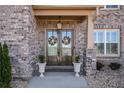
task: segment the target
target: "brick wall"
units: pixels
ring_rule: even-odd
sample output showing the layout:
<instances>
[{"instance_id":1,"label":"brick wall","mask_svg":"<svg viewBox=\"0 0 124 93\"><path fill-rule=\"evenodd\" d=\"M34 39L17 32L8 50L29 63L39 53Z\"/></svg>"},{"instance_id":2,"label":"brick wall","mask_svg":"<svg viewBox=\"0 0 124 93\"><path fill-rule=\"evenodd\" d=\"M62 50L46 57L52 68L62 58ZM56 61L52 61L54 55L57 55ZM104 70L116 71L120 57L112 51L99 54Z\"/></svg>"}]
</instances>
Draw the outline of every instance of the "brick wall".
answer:
<instances>
[{"instance_id":1,"label":"brick wall","mask_svg":"<svg viewBox=\"0 0 124 93\"><path fill-rule=\"evenodd\" d=\"M26 5L21 6L17 5L13 6L9 5L10 6L4 5L6 6L0 6L0 42L4 42L5 41L9 47L9 54L11 58L11 62L13 67L13 77L15 78L19 78L26 79L30 77L31 77L32 71L31 65L31 61L32 55L35 55L36 51L36 44L35 40L36 36L34 32L35 32L35 24L34 26L35 21L33 20L32 11L32 7L30 6L24 6Z\"/></svg>"},{"instance_id":2,"label":"brick wall","mask_svg":"<svg viewBox=\"0 0 124 93\"><path fill-rule=\"evenodd\" d=\"M121 25L124 25L124 20L123 22L124 18L124 6L121 6L119 10L100 10L100 14L104 15L105 16L98 17L94 22L94 29L120 29L120 57L97 57L97 60L103 60L100 62L106 63L104 64L109 64L111 62L118 62L124 64L123 60L124 62L124 26Z\"/></svg>"}]
</instances>

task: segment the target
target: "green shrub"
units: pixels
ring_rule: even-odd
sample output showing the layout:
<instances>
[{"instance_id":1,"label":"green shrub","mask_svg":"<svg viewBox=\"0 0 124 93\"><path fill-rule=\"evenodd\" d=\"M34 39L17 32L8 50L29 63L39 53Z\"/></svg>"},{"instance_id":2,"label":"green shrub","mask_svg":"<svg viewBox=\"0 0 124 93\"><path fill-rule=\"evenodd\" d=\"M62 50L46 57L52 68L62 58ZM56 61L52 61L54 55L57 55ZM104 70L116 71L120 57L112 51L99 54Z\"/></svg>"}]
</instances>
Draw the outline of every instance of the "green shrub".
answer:
<instances>
[{"instance_id":1,"label":"green shrub","mask_svg":"<svg viewBox=\"0 0 124 93\"><path fill-rule=\"evenodd\" d=\"M0 42L0 88L2 84L1 81L2 83L2 74L1 76L2 69L1 71L2 67L1 65L2 63L2 46Z\"/></svg>"},{"instance_id":2,"label":"green shrub","mask_svg":"<svg viewBox=\"0 0 124 93\"><path fill-rule=\"evenodd\" d=\"M40 62L40 63L44 63L45 59L45 56L41 55L39 55L38 58Z\"/></svg>"},{"instance_id":3,"label":"green shrub","mask_svg":"<svg viewBox=\"0 0 124 93\"><path fill-rule=\"evenodd\" d=\"M117 63L110 63L109 67L113 70L116 70L120 69L121 64Z\"/></svg>"},{"instance_id":4,"label":"green shrub","mask_svg":"<svg viewBox=\"0 0 124 93\"><path fill-rule=\"evenodd\" d=\"M8 49L8 47L6 43L4 43L3 46L0 44L0 52L1 52L0 56L1 60L0 67L0 87L10 87L10 83L12 78L11 69L10 59Z\"/></svg>"},{"instance_id":5,"label":"green shrub","mask_svg":"<svg viewBox=\"0 0 124 93\"><path fill-rule=\"evenodd\" d=\"M79 62L80 58L80 56L78 55L75 56L75 61L78 62Z\"/></svg>"},{"instance_id":6,"label":"green shrub","mask_svg":"<svg viewBox=\"0 0 124 93\"><path fill-rule=\"evenodd\" d=\"M10 85L5 83L0 82L0 88L10 88Z\"/></svg>"},{"instance_id":7,"label":"green shrub","mask_svg":"<svg viewBox=\"0 0 124 93\"><path fill-rule=\"evenodd\" d=\"M98 62L97 63L97 70L101 70L104 66L102 63Z\"/></svg>"}]
</instances>

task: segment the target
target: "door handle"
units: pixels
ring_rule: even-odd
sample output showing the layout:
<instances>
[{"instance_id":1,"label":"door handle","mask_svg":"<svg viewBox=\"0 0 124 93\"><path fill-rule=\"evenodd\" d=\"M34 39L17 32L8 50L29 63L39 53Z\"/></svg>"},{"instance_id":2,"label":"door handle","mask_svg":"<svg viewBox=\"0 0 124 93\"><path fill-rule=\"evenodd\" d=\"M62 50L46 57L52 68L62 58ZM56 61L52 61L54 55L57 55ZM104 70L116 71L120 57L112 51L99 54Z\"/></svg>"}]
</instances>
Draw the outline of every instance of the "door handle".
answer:
<instances>
[{"instance_id":1,"label":"door handle","mask_svg":"<svg viewBox=\"0 0 124 93\"><path fill-rule=\"evenodd\" d=\"M71 53L72 51L72 55L73 55L75 50L75 46L73 46L72 49Z\"/></svg>"},{"instance_id":2,"label":"door handle","mask_svg":"<svg viewBox=\"0 0 124 93\"><path fill-rule=\"evenodd\" d=\"M58 47L58 56L60 56L60 50L59 52L60 49Z\"/></svg>"}]
</instances>

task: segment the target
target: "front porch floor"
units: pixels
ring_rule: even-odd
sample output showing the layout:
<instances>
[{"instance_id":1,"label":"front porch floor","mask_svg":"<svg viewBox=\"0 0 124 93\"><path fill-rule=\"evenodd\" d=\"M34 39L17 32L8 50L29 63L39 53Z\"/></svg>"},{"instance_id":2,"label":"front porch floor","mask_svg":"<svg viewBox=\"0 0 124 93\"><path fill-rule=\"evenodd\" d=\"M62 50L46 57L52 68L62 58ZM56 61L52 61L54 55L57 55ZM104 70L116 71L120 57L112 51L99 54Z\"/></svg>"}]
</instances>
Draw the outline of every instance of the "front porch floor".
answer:
<instances>
[{"instance_id":1,"label":"front porch floor","mask_svg":"<svg viewBox=\"0 0 124 93\"><path fill-rule=\"evenodd\" d=\"M79 77L75 77L74 74L74 72L46 72L45 75L45 77L41 78L37 76L33 77L28 83L27 88L87 88L88 86L86 81L84 77L83 76Z\"/></svg>"}]
</instances>

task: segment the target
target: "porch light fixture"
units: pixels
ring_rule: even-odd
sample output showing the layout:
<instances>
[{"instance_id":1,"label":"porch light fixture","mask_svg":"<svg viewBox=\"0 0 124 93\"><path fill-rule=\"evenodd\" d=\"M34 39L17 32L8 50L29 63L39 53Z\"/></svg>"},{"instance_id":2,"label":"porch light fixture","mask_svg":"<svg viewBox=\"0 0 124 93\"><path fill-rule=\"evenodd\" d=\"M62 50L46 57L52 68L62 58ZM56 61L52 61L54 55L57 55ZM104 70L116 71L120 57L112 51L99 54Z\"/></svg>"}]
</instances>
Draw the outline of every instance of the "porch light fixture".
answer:
<instances>
[{"instance_id":1,"label":"porch light fixture","mask_svg":"<svg viewBox=\"0 0 124 93\"><path fill-rule=\"evenodd\" d=\"M61 17L62 16L59 16L59 20L57 24L57 29L62 29Z\"/></svg>"}]
</instances>

